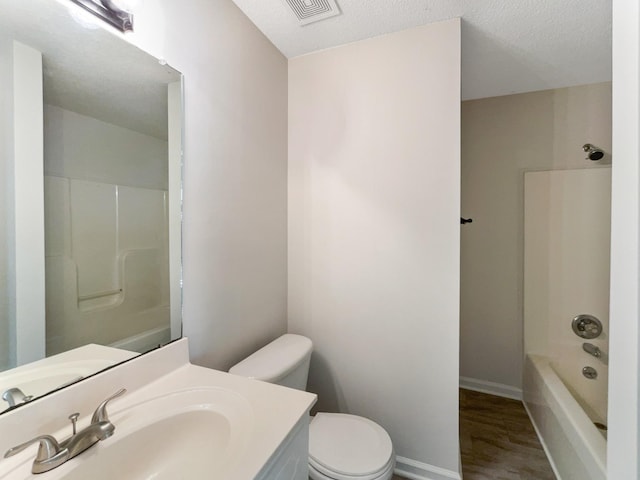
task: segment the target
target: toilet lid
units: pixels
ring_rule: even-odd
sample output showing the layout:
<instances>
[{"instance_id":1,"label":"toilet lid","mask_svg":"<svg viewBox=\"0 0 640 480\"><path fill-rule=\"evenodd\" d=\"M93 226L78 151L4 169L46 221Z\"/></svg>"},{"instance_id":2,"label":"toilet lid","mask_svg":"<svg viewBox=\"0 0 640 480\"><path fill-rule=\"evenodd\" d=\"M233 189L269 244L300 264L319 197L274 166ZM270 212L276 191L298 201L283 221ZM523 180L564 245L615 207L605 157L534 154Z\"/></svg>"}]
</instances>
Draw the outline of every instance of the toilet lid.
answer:
<instances>
[{"instance_id":1,"label":"toilet lid","mask_svg":"<svg viewBox=\"0 0 640 480\"><path fill-rule=\"evenodd\" d=\"M393 455L393 448L391 440L387 432L377 424L370 420L359 416L344 414L318 413L310 423L309 444L310 464L340 475L355 476L363 476L375 474L385 469Z\"/></svg>"}]
</instances>

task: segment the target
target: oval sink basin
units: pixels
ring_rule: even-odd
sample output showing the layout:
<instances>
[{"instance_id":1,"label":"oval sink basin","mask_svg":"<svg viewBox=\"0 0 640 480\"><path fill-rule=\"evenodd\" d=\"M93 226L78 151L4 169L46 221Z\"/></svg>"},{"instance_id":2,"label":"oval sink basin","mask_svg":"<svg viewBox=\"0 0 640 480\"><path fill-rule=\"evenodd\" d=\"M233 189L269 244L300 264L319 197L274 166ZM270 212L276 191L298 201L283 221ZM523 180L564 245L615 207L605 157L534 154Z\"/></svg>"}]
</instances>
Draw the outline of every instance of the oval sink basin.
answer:
<instances>
[{"instance_id":1,"label":"oval sink basin","mask_svg":"<svg viewBox=\"0 0 640 480\"><path fill-rule=\"evenodd\" d=\"M109 480L120 478L165 480L187 478L224 479L226 471L242 459L243 446L250 435L253 414L250 404L236 392L217 388L203 388L172 393L146 401L119 411L114 409L110 417L116 428L115 434L58 468L65 478L71 480Z\"/></svg>"}]
</instances>

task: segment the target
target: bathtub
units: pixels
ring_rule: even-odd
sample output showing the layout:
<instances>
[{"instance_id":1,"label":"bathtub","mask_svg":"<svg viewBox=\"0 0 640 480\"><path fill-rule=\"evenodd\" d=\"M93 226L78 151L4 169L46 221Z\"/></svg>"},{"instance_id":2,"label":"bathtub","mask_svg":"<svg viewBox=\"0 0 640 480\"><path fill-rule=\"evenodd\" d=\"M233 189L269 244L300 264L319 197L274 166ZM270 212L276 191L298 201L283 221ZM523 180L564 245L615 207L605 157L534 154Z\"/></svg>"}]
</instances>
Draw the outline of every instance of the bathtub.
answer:
<instances>
[{"instance_id":1,"label":"bathtub","mask_svg":"<svg viewBox=\"0 0 640 480\"><path fill-rule=\"evenodd\" d=\"M600 432L591 419L557 374L547 357L531 354L526 357L524 372L524 404L537 432L558 479L563 480L606 480L606 440L604 435Z\"/></svg>"}]
</instances>

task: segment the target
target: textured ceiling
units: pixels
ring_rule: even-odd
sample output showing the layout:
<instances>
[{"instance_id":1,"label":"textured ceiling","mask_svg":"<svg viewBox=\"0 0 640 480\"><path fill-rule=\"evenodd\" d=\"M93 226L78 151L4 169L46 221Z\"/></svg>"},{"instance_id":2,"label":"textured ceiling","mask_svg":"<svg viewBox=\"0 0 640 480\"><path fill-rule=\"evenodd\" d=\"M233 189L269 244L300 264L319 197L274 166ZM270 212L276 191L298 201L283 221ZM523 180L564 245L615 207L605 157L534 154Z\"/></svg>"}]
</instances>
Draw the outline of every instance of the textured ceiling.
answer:
<instances>
[{"instance_id":1,"label":"textured ceiling","mask_svg":"<svg viewBox=\"0 0 640 480\"><path fill-rule=\"evenodd\" d=\"M301 27L284 0L233 0L282 53L289 58L351 42L416 26L461 17L462 21L462 92L464 100L599 82L611 80L611 18L612 0L336 0L343 14Z\"/></svg>"},{"instance_id":2,"label":"textured ceiling","mask_svg":"<svg viewBox=\"0 0 640 480\"><path fill-rule=\"evenodd\" d=\"M158 60L103 28L89 29L82 26L72 18L66 5L50 0L0 0L0 35L17 40L43 52L44 102L159 138L167 139L167 83L180 80L180 74L168 66L160 65ZM68 7L78 9L70 1Z\"/></svg>"}]
</instances>

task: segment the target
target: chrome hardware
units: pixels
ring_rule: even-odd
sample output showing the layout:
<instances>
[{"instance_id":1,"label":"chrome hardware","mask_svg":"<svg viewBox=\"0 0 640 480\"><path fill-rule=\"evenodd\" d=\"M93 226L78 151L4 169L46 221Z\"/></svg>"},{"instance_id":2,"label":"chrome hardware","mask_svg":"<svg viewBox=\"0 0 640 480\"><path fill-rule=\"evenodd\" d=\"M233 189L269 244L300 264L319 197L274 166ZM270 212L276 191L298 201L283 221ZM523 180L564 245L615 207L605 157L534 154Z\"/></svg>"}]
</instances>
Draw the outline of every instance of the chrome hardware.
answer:
<instances>
[{"instance_id":1,"label":"chrome hardware","mask_svg":"<svg viewBox=\"0 0 640 480\"><path fill-rule=\"evenodd\" d=\"M1 398L8 403L10 408L21 404L26 403L34 399L33 395L26 396L19 388L9 388L3 393ZM59 389L68 386L82 379L84 376L78 376L54 388Z\"/></svg>"},{"instance_id":2,"label":"chrome hardware","mask_svg":"<svg viewBox=\"0 0 640 480\"><path fill-rule=\"evenodd\" d=\"M54 457L60 450L60 446L55 438L49 435L42 435L10 449L5 454L5 458L10 457L22 451L33 444L39 441L39 449L36 457L36 461L41 461Z\"/></svg>"},{"instance_id":3,"label":"chrome hardware","mask_svg":"<svg viewBox=\"0 0 640 480\"><path fill-rule=\"evenodd\" d=\"M77 433L76 430L77 419L79 418L79 412L77 412L70 415L69 415L68 419L71 420L72 424L72 434L74 435Z\"/></svg>"},{"instance_id":4,"label":"chrome hardware","mask_svg":"<svg viewBox=\"0 0 640 480\"><path fill-rule=\"evenodd\" d=\"M583 350L593 356L599 359L602 355L602 351L596 346L590 343L589 343L584 342L582 346Z\"/></svg>"},{"instance_id":5,"label":"chrome hardware","mask_svg":"<svg viewBox=\"0 0 640 480\"><path fill-rule=\"evenodd\" d=\"M109 422L109 420L106 408L107 404L112 400L122 395L127 391L123 388L117 392L103 401L96 409L92 417L91 422L93 424L103 422Z\"/></svg>"},{"instance_id":6,"label":"chrome hardware","mask_svg":"<svg viewBox=\"0 0 640 480\"><path fill-rule=\"evenodd\" d=\"M601 149L591 144L588 143L582 146L584 152L587 153L587 157L585 159L593 161L601 160L604 156L604 151Z\"/></svg>"},{"instance_id":7,"label":"chrome hardware","mask_svg":"<svg viewBox=\"0 0 640 480\"><path fill-rule=\"evenodd\" d=\"M582 372L585 377L589 379L596 379L598 375L597 371L592 367L588 366L584 366L586 367L583 367Z\"/></svg>"},{"instance_id":8,"label":"chrome hardware","mask_svg":"<svg viewBox=\"0 0 640 480\"><path fill-rule=\"evenodd\" d=\"M13 407L31 401L34 397L31 395L27 396L18 388L8 388L2 395L2 399L6 401L9 405L9 407Z\"/></svg>"},{"instance_id":9,"label":"chrome hardware","mask_svg":"<svg viewBox=\"0 0 640 480\"><path fill-rule=\"evenodd\" d=\"M73 434L68 438L59 444L53 436L47 435L42 435L10 449L4 454L5 458L15 455L34 443L39 442L40 444L37 454L32 466L32 473L37 474L52 470L86 450L99 441L107 439L113 435L115 427L109 420L106 408L107 403L125 393L127 389L121 389L101 403L96 409L92 417L90 425L76 433L76 425L79 413L71 414L68 418L72 421Z\"/></svg>"},{"instance_id":10,"label":"chrome hardware","mask_svg":"<svg viewBox=\"0 0 640 480\"><path fill-rule=\"evenodd\" d=\"M592 339L596 338L601 334L603 329L602 324L596 317L586 314L582 314L575 317L572 322L572 328L575 334L584 339Z\"/></svg>"}]
</instances>

